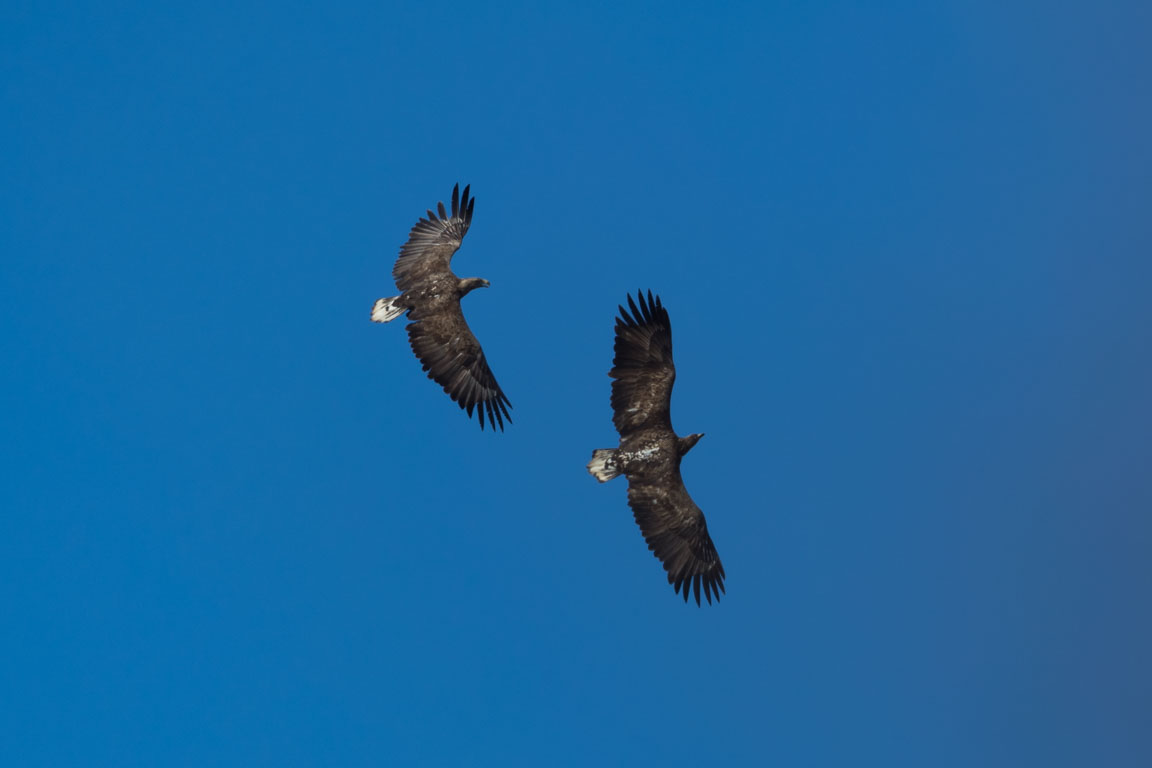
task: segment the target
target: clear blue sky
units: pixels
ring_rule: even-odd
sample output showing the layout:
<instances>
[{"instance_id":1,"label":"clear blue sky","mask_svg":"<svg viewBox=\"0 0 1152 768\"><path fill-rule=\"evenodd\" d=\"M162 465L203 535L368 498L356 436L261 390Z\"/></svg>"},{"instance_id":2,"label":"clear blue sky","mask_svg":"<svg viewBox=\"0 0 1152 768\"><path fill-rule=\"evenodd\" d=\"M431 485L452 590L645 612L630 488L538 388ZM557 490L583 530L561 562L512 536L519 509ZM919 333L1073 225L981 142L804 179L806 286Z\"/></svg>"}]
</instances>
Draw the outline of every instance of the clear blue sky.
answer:
<instances>
[{"instance_id":1,"label":"clear blue sky","mask_svg":"<svg viewBox=\"0 0 1152 768\"><path fill-rule=\"evenodd\" d=\"M1152 764L1152 303L1152 110L1148 96L1152 15L1148 3L511 3L199 4L14 2L0 21L0 397L0 752L6 765L319 765L1146 766ZM683 468L728 570L728 593L718 606L683 605L632 523L622 480L601 487L583 470L593 448L615 445L608 404L614 307L637 287L658 291L672 314L679 374L672 413L678 431L708 433ZM481 432L419 371L400 326L368 323L372 300L394 292L389 270L410 225L458 182L473 184L475 221L454 266L493 285L466 298L464 308L515 411L508 432Z\"/></svg>"}]
</instances>

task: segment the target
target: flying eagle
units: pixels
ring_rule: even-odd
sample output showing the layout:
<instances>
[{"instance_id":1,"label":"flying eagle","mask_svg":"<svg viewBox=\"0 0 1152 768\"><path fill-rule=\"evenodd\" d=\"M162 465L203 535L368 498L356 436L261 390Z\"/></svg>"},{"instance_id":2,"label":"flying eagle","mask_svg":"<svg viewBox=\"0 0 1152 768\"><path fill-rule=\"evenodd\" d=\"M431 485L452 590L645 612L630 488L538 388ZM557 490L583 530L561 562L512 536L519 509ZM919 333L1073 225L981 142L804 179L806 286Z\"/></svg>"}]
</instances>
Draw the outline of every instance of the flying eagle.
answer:
<instances>
[{"instance_id":1,"label":"flying eagle","mask_svg":"<svg viewBox=\"0 0 1152 768\"><path fill-rule=\"evenodd\" d=\"M691 586L699 606L701 587L709 604L724 591L724 570L707 528L704 516L687 492L679 469L683 456L702 438L702 433L678 437L671 426L670 403L675 376L670 319L660 300L649 291L646 302L643 293L638 293L638 304L628 295L630 313L621 306L615 327L615 356L609 376L613 378L611 400L614 424L620 435L619 449L596 449L586 468L602 483L623 473L629 480L628 502L651 551L662 563L677 594L682 592L686 603Z\"/></svg>"},{"instance_id":2,"label":"flying eagle","mask_svg":"<svg viewBox=\"0 0 1152 768\"><path fill-rule=\"evenodd\" d=\"M410 322L406 327L411 348L427 373L471 417L475 408L482 429L487 415L489 425L503 429L505 420L511 423L508 409L511 404L496 381L478 341L471 331L463 315L460 300L474 288L490 286L489 280L474 277L460 279L450 270L450 263L469 228L475 202L466 186L461 197L458 183L452 192L450 217L442 201L438 203L438 215L431 210L413 226L392 271L400 295L376 300L371 313L372 322L387 323L406 313Z\"/></svg>"}]
</instances>

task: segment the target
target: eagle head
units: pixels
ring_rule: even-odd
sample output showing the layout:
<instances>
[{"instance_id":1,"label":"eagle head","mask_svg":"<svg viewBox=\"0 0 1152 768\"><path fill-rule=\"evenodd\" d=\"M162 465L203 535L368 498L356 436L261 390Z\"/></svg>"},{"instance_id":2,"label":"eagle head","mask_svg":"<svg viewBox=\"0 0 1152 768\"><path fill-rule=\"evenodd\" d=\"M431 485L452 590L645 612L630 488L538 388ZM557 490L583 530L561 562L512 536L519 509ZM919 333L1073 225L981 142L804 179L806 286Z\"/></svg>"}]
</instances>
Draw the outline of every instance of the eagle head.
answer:
<instances>
[{"instance_id":1,"label":"eagle head","mask_svg":"<svg viewBox=\"0 0 1152 768\"><path fill-rule=\"evenodd\" d=\"M461 296L465 295L476 288L483 287L490 287L490 282L482 278L473 277L471 278L463 278L458 283Z\"/></svg>"},{"instance_id":2,"label":"eagle head","mask_svg":"<svg viewBox=\"0 0 1152 768\"><path fill-rule=\"evenodd\" d=\"M678 447L680 455L682 456L692 449L704 435L704 433L694 433L678 439Z\"/></svg>"}]
</instances>

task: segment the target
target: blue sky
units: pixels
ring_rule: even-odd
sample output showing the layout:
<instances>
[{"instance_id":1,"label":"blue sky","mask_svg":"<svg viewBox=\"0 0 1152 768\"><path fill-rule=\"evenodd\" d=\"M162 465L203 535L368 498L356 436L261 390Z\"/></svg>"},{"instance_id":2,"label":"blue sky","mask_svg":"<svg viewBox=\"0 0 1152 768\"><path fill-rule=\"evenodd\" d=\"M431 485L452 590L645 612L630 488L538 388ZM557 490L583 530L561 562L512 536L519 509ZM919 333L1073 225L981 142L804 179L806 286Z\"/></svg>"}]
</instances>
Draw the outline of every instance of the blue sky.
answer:
<instances>
[{"instance_id":1,"label":"blue sky","mask_svg":"<svg viewBox=\"0 0 1152 768\"><path fill-rule=\"evenodd\" d=\"M149 3L12 3L0 22L0 252L1 457L0 496L0 751L9 765L424 765L1147 766L1152 758L1152 564L1152 405L1152 112L1147 97L1149 11L1146 3L341 4L211 3L168 9ZM623 480L601 487L583 469L592 449L615 445L608 404L614 307L638 287L659 292L673 317L678 373L672 413L678 431L708 433L683 466L728 571L728 596L712 607L685 606L667 585L629 515ZM455 271L492 280L464 308L515 411L506 433L481 432L419 370L400 327L367 322L373 299L394 293L389 269L412 223L458 182L472 184L477 211Z\"/></svg>"}]
</instances>

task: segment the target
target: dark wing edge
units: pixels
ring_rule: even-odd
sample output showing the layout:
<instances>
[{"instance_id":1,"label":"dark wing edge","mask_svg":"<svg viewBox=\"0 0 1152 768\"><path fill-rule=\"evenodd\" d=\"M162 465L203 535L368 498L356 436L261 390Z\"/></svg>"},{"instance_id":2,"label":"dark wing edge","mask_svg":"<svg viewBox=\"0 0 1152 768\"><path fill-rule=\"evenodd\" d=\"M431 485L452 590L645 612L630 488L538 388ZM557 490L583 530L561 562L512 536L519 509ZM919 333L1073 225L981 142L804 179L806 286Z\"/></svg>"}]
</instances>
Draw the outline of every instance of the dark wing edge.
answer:
<instances>
[{"instance_id":1,"label":"dark wing edge","mask_svg":"<svg viewBox=\"0 0 1152 768\"><path fill-rule=\"evenodd\" d=\"M663 563L670 585L688 601L690 588L694 595L697 605L701 605L701 590L709 605L725 592L725 572L709 533L703 513L692 500L676 470L674 479L640 480L629 477L629 505L651 551Z\"/></svg>"},{"instance_id":2,"label":"dark wing edge","mask_svg":"<svg viewBox=\"0 0 1152 768\"><path fill-rule=\"evenodd\" d=\"M461 314L457 317L446 318L452 325L448 329L434 322L425 321L410 323L407 327L411 348L430 378L442 386L445 392L471 417L475 409L482 431L485 426L485 415L490 426L504 431L504 421L512 422L509 412L511 403L500 387L487 363L483 350ZM462 339L464 343L453 351L450 342L451 338Z\"/></svg>"},{"instance_id":3,"label":"dark wing edge","mask_svg":"<svg viewBox=\"0 0 1152 768\"><path fill-rule=\"evenodd\" d=\"M451 196L451 216L441 201L437 203L437 212L428 209L426 217L421 219L411 228L408 239L401 247L399 257L395 263L392 274L400 291L409 290L425 272L421 267L436 259L442 260L442 267L447 268L452 256L458 249L470 226L476 199L469 197L470 185L466 185L462 194L457 183Z\"/></svg>"},{"instance_id":4,"label":"dark wing edge","mask_svg":"<svg viewBox=\"0 0 1152 768\"><path fill-rule=\"evenodd\" d=\"M620 317L616 318L613 368L608 375L613 378L611 398L614 425L622 435L629 431L647 426L659 425L671 428L670 415L671 392L675 379L670 318L660 299L649 290L646 299L642 291L637 293L637 302L628 294L629 309L619 306Z\"/></svg>"}]
</instances>

